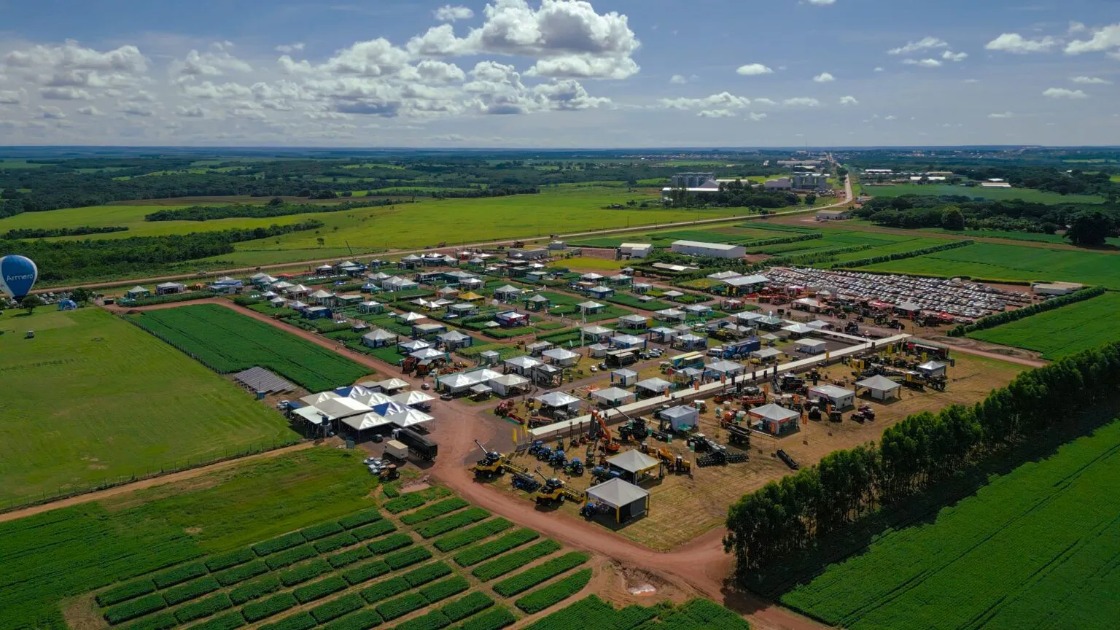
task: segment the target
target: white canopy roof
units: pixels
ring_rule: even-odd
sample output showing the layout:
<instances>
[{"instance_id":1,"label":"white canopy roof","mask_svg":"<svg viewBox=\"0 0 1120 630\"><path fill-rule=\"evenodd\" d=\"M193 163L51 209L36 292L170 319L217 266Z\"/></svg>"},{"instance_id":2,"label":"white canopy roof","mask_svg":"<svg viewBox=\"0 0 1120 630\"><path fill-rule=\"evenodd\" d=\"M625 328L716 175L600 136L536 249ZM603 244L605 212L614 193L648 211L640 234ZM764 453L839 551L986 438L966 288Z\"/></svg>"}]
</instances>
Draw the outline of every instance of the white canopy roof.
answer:
<instances>
[{"instance_id":1,"label":"white canopy roof","mask_svg":"<svg viewBox=\"0 0 1120 630\"><path fill-rule=\"evenodd\" d=\"M406 322L412 322L420 320L426 319L426 316L418 313L413 312L409 312L402 315L401 318Z\"/></svg>"},{"instance_id":2,"label":"white canopy roof","mask_svg":"<svg viewBox=\"0 0 1120 630\"><path fill-rule=\"evenodd\" d=\"M530 381L526 378L516 374L505 374L489 380L491 383L503 385L507 388L522 386Z\"/></svg>"},{"instance_id":3,"label":"white canopy roof","mask_svg":"<svg viewBox=\"0 0 1120 630\"><path fill-rule=\"evenodd\" d=\"M601 335L613 334L614 332L612 329L598 325L590 325L582 328L582 330L585 334L598 336Z\"/></svg>"},{"instance_id":4,"label":"white canopy roof","mask_svg":"<svg viewBox=\"0 0 1120 630\"><path fill-rule=\"evenodd\" d=\"M431 344L422 340L409 340L399 344L401 348L410 353L431 347Z\"/></svg>"},{"instance_id":5,"label":"white canopy roof","mask_svg":"<svg viewBox=\"0 0 1120 630\"><path fill-rule=\"evenodd\" d=\"M376 385L387 391L405 388L411 386L408 382L399 378L394 377L377 382Z\"/></svg>"},{"instance_id":6,"label":"white canopy roof","mask_svg":"<svg viewBox=\"0 0 1120 630\"><path fill-rule=\"evenodd\" d=\"M393 424L399 427L404 428L428 422L434 419L432 416L413 408L408 408L403 411L386 415L385 418Z\"/></svg>"},{"instance_id":7,"label":"white canopy roof","mask_svg":"<svg viewBox=\"0 0 1120 630\"><path fill-rule=\"evenodd\" d=\"M565 407L582 402L579 398L560 391L555 391L534 397L534 400L540 402L546 406L553 407Z\"/></svg>"},{"instance_id":8,"label":"white canopy roof","mask_svg":"<svg viewBox=\"0 0 1120 630\"><path fill-rule=\"evenodd\" d=\"M423 348L409 354L410 357L414 357L420 360L427 360L439 358L445 356L445 353L434 349L435 348Z\"/></svg>"},{"instance_id":9,"label":"white canopy roof","mask_svg":"<svg viewBox=\"0 0 1120 630\"><path fill-rule=\"evenodd\" d=\"M329 419L339 419L371 411L370 407L356 400L349 398L332 398L334 399L325 400L314 405L321 411L327 415Z\"/></svg>"},{"instance_id":10,"label":"white canopy roof","mask_svg":"<svg viewBox=\"0 0 1120 630\"><path fill-rule=\"evenodd\" d=\"M381 341L397 339L399 335L383 329L377 328L362 336L364 339L368 339L374 341Z\"/></svg>"},{"instance_id":11,"label":"white canopy roof","mask_svg":"<svg viewBox=\"0 0 1120 630\"><path fill-rule=\"evenodd\" d=\"M743 365L732 361L724 360L720 360L712 363L705 367L709 370L722 373L732 373L741 371L745 369Z\"/></svg>"},{"instance_id":12,"label":"white canopy roof","mask_svg":"<svg viewBox=\"0 0 1120 630\"><path fill-rule=\"evenodd\" d=\"M592 301L586 301L578 304L577 306L582 310L592 310L605 307L600 303Z\"/></svg>"},{"instance_id":13,"label":"white canopy roof","mask_svg":"<svg viewBox=\"0 0 1120 630\"><path fill-rule=\"evenodd\" d=\"M342 422L356 430L360 431L390 424L389 420L379 414L371 412L365 414L343 418Z\"/></svg>"},{"instance_id":14,"label":"white canopy roof","mask_svg":"<svg viewBox=\"0 0 1120 630\"><path fill-rule=\"evenodd\" d=\"M381 392L376 392L366 390L366 391L356 396L352 390L351 397L358 401L371 407L375 407L394 401L391 397Z\"/></svg>"},{"instance_id":15,"label":"white canopy roof","mask_svg":"<svg viewBox=\"0 0 1120 630\"><path fill-rule=\"evenodd\" d=\"M505 363L523 369L531 369L542 364L542 362L532 357L526 356L518 356L506 360Z\"/></svg>"},{"instance_id":16,"label":"white canopy roof","mask_svg":"<svg viewBox=\"0 0 1120 630\"><path fill-rule=\"evenodd\" d=\"M842 398L850 396L854 396L854 392L831 384L823 384L810 387L809 392L811 394L815 392L830 398Z\"/></svg>"},{"instance_id":17,"label":"white canopy roof","mask_svg":"<svg viewBox=\"0 0 1120 630\"><path fill-rule=\"evenodd\" d=\"M671 387L671 383L660 378L655 377L639 381L636 385L636 387L646 390L658 392L663 392L666 388Z\"/></svg>"},{"instance_id":18,"label":"white canopy roof","mask_svg":"<svg viewBox=\"0 0 1120 630\"><path fill-rule=\"evenodd\" d=\"M819 348L825 346L826 342L822 340L812 339L802 339L797 341L795 345L803 347L815 348Z\"/></svg>"},{"instance_id":19,"label":"white canopy roof","mask_svg":"<svg viewBox=\"0 0 1120 630\"><path fill-rule=\"evenodd\" d=\"M632 473L637 473L658 466L659 461L637 450L628 450L606 459L608 464Z\"/></svg>"},{"instance_id":20,"label":"white canopy roof","mask_svg":"<svg viewBox=\"0 0 1120 630\"><path fill-rule=\"evenodd\" d=\"M612 507L619 508L640 501L644 501L650 493L637 486L618 478L614 478L592 487L587 490L588 495Z\"/></svg>"},{"instance_id":21,"label":"white canopy roof","mask_svg":"<svg viewBox=\"0 0 1120 630\"><path fill-rule=\"evenodd\" d=\"M608 402L616 402L635 396L632 392L616 387L609 387L593 392L592 395L596 398Z\"/></svg>"},{"instance_id":22,"label":"white canopy roof","mask_svg":"<svg viewBox=\"0 0 1120 630\"><path fill-rule=\"evenodd\" d=\"M319 425L323 423L323 418L319 409L313 406L306 406L293 410L292 414L300 417L312 424Z\"/></svg>"},{"instance_id":23,"label":"white canopy roof","mask_svg":"<svg viewBox=\"0 0 1120 630\"><path fill-rule=\"evenodd\" d=\"M543 352L542 355L555 361L563 361L581 356L577 353L561 348L553 348Z\"/></svg>"},{"instance_id":24,"label":"white canopy roof","mask_svg":"<svg viewBox=\"0 0 1120 630\"><path fill-rule=\"evenodd\" d=\"M795 323L783 327L782 330L795 334L809 334L817 331L816 329L801 323Z\"/></svg>"},{"instance_id":25,"label":"white canopy roof","mask_svg":"<svg viewBox=\"0 0 1120 630\"><path fill-rule=\"evenodd\" d=\"M748 410L750 415L765 419L779 422L796 417L801 417L798 413L775 404L769 404L757 407Z\"/></svg>"},{"instance_id":26,"label":"white canopy roof","mask_svg":"<svg viewBox=\"0 0 1120 630\"><path fill-rule=\"evenodd\" d=\"M425 403L435 399L434 397L424 392L412 390L399 393L391 397L393 401L395 401L400 404L408 406Z\"/></svg>"},{"instance_id":27,"label":"white canopy roof","mask_svg":"<svg viewBox=\"0 0 1120 630\"><path fill-rule=\"evenodd\" d=\"M456 330L453 330L439 335L438 337L441 341L448 342L458 342L470 339L470 336Z\"/></svg>"},{"instance_id":28,"label":"white canopy roof","mask_svg":"<svg viewBox=\"0 0 1120 630\"><path fill-rule=\"evenodd\" d=\"M321 402L335 398L340 398L339 394L333 391L326 391L317 393L302 397L300 400L306 404L313 406L318 404Z\"/></svg>"},{"instance_id":29,"label":"white canopy roof","mask_svg":"<svg viewBox=\"0 0 1120 630\"><path fill-rule=\"evenodd\" d=\"M874 375L874 376L861 380L856 383L857 387L862 387L878 391L887 392L898 389L901 385L881 375Z\"/></svg>"},{"instance_id":30,"label":"white canopy roof","mask_svg":"<svg viewBox=\"0 0 1120 630\"><path fill-rule=\"evenodd\" d=\"M762 359L775 357L780 355L783 353L781 351L775 348L764 348L759 350L753 351L751 354L756 357Z\"/></svg>"},{"instance_id":31,"label":"white canopy roof","mask_svg":"<svg viewBox=\"0 0 1120 630\"><path fill-rule=\"evenodd\" d=\"M439 384L451 389L457 389L466 388L481 382L479 378L470 374L461 372L438 377Z\"/></svg>"}]
</instances>

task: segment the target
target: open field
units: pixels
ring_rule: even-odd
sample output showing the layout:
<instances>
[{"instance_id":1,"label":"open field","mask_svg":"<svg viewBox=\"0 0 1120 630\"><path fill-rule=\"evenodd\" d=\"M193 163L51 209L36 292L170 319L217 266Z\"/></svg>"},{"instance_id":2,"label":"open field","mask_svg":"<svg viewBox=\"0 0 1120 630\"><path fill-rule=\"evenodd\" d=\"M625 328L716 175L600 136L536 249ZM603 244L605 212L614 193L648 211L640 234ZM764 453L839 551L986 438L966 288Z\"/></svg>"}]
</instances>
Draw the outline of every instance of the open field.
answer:
<instances>
[{"instance_id":1,"label":"open field","mask_svg":"<svg viewBox=\"0 0 1120 630\"><path fill-rule=\"evenodd\" d=\"M1029 282L1034 281L1066 281L1105 286L1111 289L1120 289L1120 257L1114 254L1085 251L1061 250L990 243L977 243L969 246L917 257L875 264L862 268L867 270L947 277L964 276L995 281Z\"/></svg>"},{"instance_id":2,"label":"open field","mask_svg":"<svg viewBox=\"0 0 1120 630\"><path fill-rule=\"evenodd\" d=\"M736 629L746 630L750 626L742 618L711 602L702 600L693 600L679 607L664 606L648 607L633 605L618 609L594 594L569 605L526 627L530 630L564 630L581 627L590 619L594 619L596 626L621 630L633 628L650 628L669 627L681 630L699 630L703 628Z\"/></svg>"},{"instance_id":3,"label":"open field","mask_svg":"<svg viewBox=\"0 0 1120 630\"><path fill-rule=\"evenodd\" d=\"M1110 628L1120 616L1120 538L1116 534L1120 495L1105 491L1120 473L1120 421L1115 421L1092 434L1066 445L1044 461L1024 464L951 507L943 508L932 522L885 533L863 553L828 567L820 576L784 595L782 602L833 624L850 628L988 627L993 628Z\"/></svg>"},{"instance_id":4,"label":"open field","mask_svg":"<svg viewBox=\"0 0 1120 630\"><path fill-rule=\"evenodd\" d=\"M1113 341L1120 340L1120 330L1115 323L1115 316L1120 310L1120 293L1108 292L1101 296L1042 313L990 329L969 333L969 337L992 343L1028 349L1040 352L1045 359L1054 360Z\"/></svg>"},{"instance_id":5,"label":"open field","mask_svg":"<svg viewBox=\"0 0 1120 630\"><path fill-rule=\"evenodd\" d=\"M1104 199L1095 195L1062 195L1058 193L1022 188L994 188L968 187L952 185L937 185L899 184L884 186L864 186L863 192L873 197L894 197L906 195L936 196L947 195L954 195L991 200L1000 200L1021 199L1028 202L1051 204L1074 203L1101 203Z\"/></svg>"},{"instance_id":6,"label":"open field","mask_svg":"<svg viewBox=\"0 0 1120 630\"><path fill-rule=\"evenodd\" d=\"M0 370L5 380L5 395L0 398L0 504L18 503L128 477L217 459L255 447L271 446L296 439L283 417L257 402L250 395L155 338L101 310L91 308L68 312L51 311L46 306L27 317L8 310L0 319ZM23 339L25 330L35 330L35 339Z\"/></svg>"},{"instance_id":7,"label":"open field","mask_svg":"<svg viewBox=\"0 0 1120 630\"><path fill-rule=\"evenodd\" d=\"M370 373L368 369L334 353L295 336L220 306L207 304L151 311L130 317L140 326L220 373L231 373L255 366L266 367L310 391L315 392L352 384Z\"/></svg>"},{"instance_id":8,"label":"open field","mask_svg":"<svg viewBox=\"0 0 1120 630\"><path fill-rule=\"evenodd\" d=\"M0 524L0 557L5 558L5 569L0 575L0 605L6 627L66 628L59 605L65 599L125 579L209 553L223 553L256 541L375 505L368 497L371 484L369 475L360 465L360 452L331 449L313 449L277 458L256 461L193 479Z\"/></svg>"}]
</instances>

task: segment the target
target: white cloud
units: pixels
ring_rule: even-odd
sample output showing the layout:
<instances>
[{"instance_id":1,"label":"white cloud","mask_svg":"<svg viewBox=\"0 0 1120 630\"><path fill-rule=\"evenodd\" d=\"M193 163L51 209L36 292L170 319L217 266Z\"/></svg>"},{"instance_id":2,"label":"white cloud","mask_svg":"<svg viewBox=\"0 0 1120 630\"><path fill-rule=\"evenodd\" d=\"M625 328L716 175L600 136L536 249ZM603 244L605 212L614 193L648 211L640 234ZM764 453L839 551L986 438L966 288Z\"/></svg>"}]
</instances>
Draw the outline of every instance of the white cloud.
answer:
<instances>
[{"instance_id":1,"label":"white cloud","mask_svg":"<svg viewBox=\"0 0 1120 630\"><path fill-rule=\"evenodd\" d=\"M809 97L796 97L783 100L782 104L786 106L797 107L817 107L821 104L819 100Z\"/></svg>"},{"instance_id":2,"label":"white cloud","mask_svg":"<svg viewBox=\"0 0 1120 630\"><path fill-rule=\"evenodd\" d=\"M927 58L919 60L911 59L905 59L902 63L909 65L915 65L927 68L934 68L939 67L943 64L939 60L931 58Z\"/></svg>"},{"instance_id":3,"label":"white cloud","mask_svg":"<svg viewBox=\"0 0 1120 630\"><path fill-rule=\"evenodd\" d=\"M15 90L0 90L0 105L15 105L22 104L26 98L26 90L22 89Z\"/></svg>"},{"instance_id":4,"label":"white cloud","mask_svg":"<svg viewBox=\"0 0 1120 630\"><path fill-rule=\"evenodd\" d=\"M776 106L777 104L774 100L764 97L753 99L752 103L756 105L771 106Z\"/></svg>"},{"instance_id":5,"label":"white cloud","mask_svg":"<svg viewBox=\"0 0 1120 630\"><path fill-rule=\"evenodd\" d=\"M910 54L921 51L944 48L948 48L948 43L938 38L928 36L916 41L912 41L900 47L889 50L887 54L894 55L903 55Z\"/></svg>"},{"instance_id":6,"label":"white cloud","mask_svg":"<svg viewBox=\"0 0 1120 630\"><path fill-rule=\"evenodd\" d=\"M985 45L986 50L1006 52L1014 54L1023 54L1047 52L1060 43L1052 37L1046 36L1036 39L1028 39L1017 33L1003 33Z\"/></svg>"},{"instance_id":7,"label":"white cloud","mask_svg":"<svg viewBox=\"0 0 1120 630\"><path fill-rule=\"evenodd\" d=\"M659 101L664 108L683 110L688 109L740 109L748 106L752 103L748 98L735 95L725 91L717 94L713 94L703 98L664 98Z\"/></svg>"},{"instance_id":8,"label":"white cloud","mask_svg":"<svg viewBox=\"0 0 1120 630\"><path fill-rule=\"evenodd\" d=\"M46 119L52 119L57 120L66 118L66 116L61 109L55 106L39 106L38 109L40 117Z\"/></svg>"},{"instance_id":9,"label":"white cloud","mask_svg":"<svg viewBox=\"0 0 1120 630\"><path fill-rule=\"evenodd\" d=\"M303 51L306 45L302 42L294 42L296 43L275 46L274 51L287 54Z\"/></svg>"},{"instance_id":10,"label":"white cloud","mask_svg":"<svg viewBox=\"0 0 1120 630\"><path fill-rule=\"evenodd\" d=\"M41 97L48 100L92 100L92 95L86 90L70 86L65 87L49 87L40 89L39 92Z\"/></svg>"},{"instance_id":11,"label":"white cloud","mask_svg":"<svg viewBox=\"0 0 1120 630\"><path fill-rule=\"evenodd\" d=\"M76 113L86 116L101 116L104 114L99 109L94 106L86 106L78 109Z\"/></svg>"},{"instance_id":12,"label":"white cloud","mask_svg":"<svg viewBox=\"0 0 1120 630\"><path fill-rule=\"evenodd\" d=\"M433 12L434 17L439 21L452 22L459 20L471 19L475 14L469 7L460 6L444 5Z\"/></svg>"},{"instance_id":13,"label":"white cloud","mask_svg":"<svg viewBox=\"0 0 1120 630\"><path fill-rule=\"evenodd\" d=\"M884 120L891 121L897 120L897 116L891 114L884 117Z\"/></svg>"},{"instance_id":14,"label":"white cloud","mask_svg":"<svg viewBox=\"0 0 1120 630\"><path fill-rule=\"evenodd\" d=\"M990 119L1006 119L1013 118L1014 114L1011 112L1003 112L999 113L991 113L986 116Z\"/></svg>"},{"instance_id":15,"label":"white cloud","mask_svg":"<svg viewBox=\"0 0 1120 630\"><path fill-rule=\"evenodd\" d=\"M133 103L122 103L120 109L121 112L127 115L141 117L150 117L154 115L153 109L152 108L141 103Z\"/></svg>"},{"instance_id":16,"label":"white cloud","mask_svg":"<svg viewBox=\"0 0 1120 630\"><path fill-rule=\"evenodd\" d=\"M215 50L203 52L191 49L185 59L172 65L172 73L181 78L215 77L233 73L249 73L254 69L246 62L233 56L220 45Z\"/></svg>"},{"instance_id":17,"label":"white cloud","mask_svg":"<svg viewBox=\"0 0 1120 630\"><path fill-rule=\"evenodd\" d=\"M35 45L28 48L9 51L2 59L3 65L15 73L21 74L26 80L50 87L109 88L136 84L148 68L148 61L135 45L127 45L103 52L84 47L74 40L68 40L61 45Z\"/></svg>"},{"instance_id":18,"label":"white cloud","mask_svg":"<svg viewBox=\"0 0 1120 630\"><path fill-rule=\"evenodd\" d=\"M570 55L562 57L539 59L525 74L529 76L539 76L559 78L581 78L624 79L635 74L639 71L638 65L631 59L627 57L597 57L582 55Z\"/></svg>"},{"instance_id":19,"label":"white cloud","mask_svg":"<svg viewBox=\"0 0 1120 630\"><path fill-rule=\"evenodd\" d=\"M880 66L876 66L873 70L875 72L883 72L884 70L884 68Z\"/></svg>"},{"instance_id":20,"label":"white cloud","mask_svg":"<svg viewBox=\"0 0 1120 630\"><path fill-rule=\"evenodd\" d=\"M195 118L204 118L206 115L206 111L202 108L196 105L192 106L178 106L176 109L176 115L180 117Z\"/></svg>"},{"instance_id":21,"label":"white cloud","mask_svg":"<svg viewBox=\"0 0 1120 630\"><path fill-rule=\"evenodd\" d=\"M826 6L833 5L837 0L806 0L810 5L819 6Z\"/></svg>"},{"instance_id":22,"label":"white cloud","mask_svg":"<svg viewBox=\"0 0 1120 630\"><path fill-rule=\"evenodd\" d=\"M858 105L859 101L853 96L847 95L849 96L844 96L839 99L839 103L842 105Z\"/></svg>"},{"instance_id":23,"label":"white cloud","mask_svg":"<svg viewBox=\"0 0 1120 630\"><path fill-rule=\"evenodd\" d=\"M1093 30L1091 38L1087 40L1078 40L1072 41L1065 47L1065 53L1073 55L1094 52L1101 52L1120 48L1120 22Z\"/></svg>"},{"instance_id":24,"label":"white cloud","mask_svg":"<svg viewBox=\"0 0 1120 630\"><path fill-rule=\"evenodd\" d=\"M675 74L671 76L669 81L671 84L680 85L686 84L689 80L684 76L679 74Z\"/></svg>"},{"instance_id":25,"label":"white cloud","mask_svg":"<svg viewBox=\"0 0 1120 630\"><path fill-rule=\"evenodd\" d=\"M204 81L197 84L183 85L182 92L189 97L210 100L220 100L234 98L243 98L251 96L252 92L249 87L236 83L229 82L218 85L208 81Z\"/></svg>"},{"instance_id":26,"label":"white cloud","mask_svg":"<svg viewBox=\"0 0 1120 630\"><path fill-rule=\"evenodd\" d=\"M1044 96L1057 99L1085 99L1090 96L1081 90L1071 90L1064 88L1048 88L1043 93Z\"/></svg>"},{"instance_id":27,"label":"white cloud","mask_svg":"<svg viewBox=\"0 0 1120 630\"><path fill-rule=\"evenodd\" d=\"M734 111L726 109L719 109L715 110L704 110L697 113L698 117L713 118L729 118L734 117L738 114Z\"/></svg>"},{"instance_id":28,"label":"white cloud","mask_svg":"<svg viewBox=\"0 0 1120 630\"><path fill-rule=\"evenodd\" d=\"M1111 81L1097 77L1089 76L1077 76L1070 78L1070 82L1081 84L1098 85L1111 84Z\"/></svg>"},{"instance_id":29,"label":"white cloud","mask_svg":"<svg viewBox=\"0 0 1120 630\"><path fill-rule=\"evenodd\" d=\"M954 52L947 50L942 53L941 58L947 61L960 62L967 58L968 54L964 52Z\"/></svg>"},{"instance_id":30,"label":"white cloud","mask_svg":"<svg viewBox=\"0 0 1120 630\"><path fill-rule=\"evenodd\" d=\"M831 73L827 72L823 72L820 74L816 75L813 79L814 82L823 83L831 82L835 81L835 77Z\"/></svg>"},{"instance_id":31,"label":"white cloud","mask_svg":"<svg viewBox=\"0 0 1120 630\"><path fill-rule=\"evenodd\" d=\"M759 122L767 118L767 113L751 112L748 115L749 119L755 122Z\"/></svg>"},{"instance_id":32,"label":"white cloud","mask_svg":"<svg viewBox=\"0 0 1120 630\"><path fill-rule=\"evenodd\" d=\"M738 75L749 76L756 76L774 73L770 67L760 63L750 63L738 67L736 71Z\"/></svg>"},{"instance_id":33,"label":"white cloud","mask_svg":"<svg viewBox=\"0 0 1120 630\"><path fill-rule=\"evenodd\" d=\"M533 89L533 93L543 100L542 105L550 109L572 111L596 108L610 103L610 99L604 98L591 97L582 85L571 79L553 80L551 83L540 85Z\"/></svg>"}]
</instances>

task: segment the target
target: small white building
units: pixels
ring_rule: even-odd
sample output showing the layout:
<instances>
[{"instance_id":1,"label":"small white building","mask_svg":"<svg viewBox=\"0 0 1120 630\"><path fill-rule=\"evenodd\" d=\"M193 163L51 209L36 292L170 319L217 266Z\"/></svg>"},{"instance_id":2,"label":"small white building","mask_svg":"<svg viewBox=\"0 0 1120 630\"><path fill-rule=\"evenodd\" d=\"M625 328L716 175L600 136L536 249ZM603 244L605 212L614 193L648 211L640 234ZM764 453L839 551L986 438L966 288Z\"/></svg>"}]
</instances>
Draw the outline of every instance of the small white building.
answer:
<instances>
[{"instance_id":1,"label":"small white building","mask_svg":"<svg viewBox=\"0 0 1120 630\"><path fill-rule=\"evenodd\" d=\"M836 410L845 410L854 407L855 392L829 384L814 385L808 389L808 395L810 399L819 399L827 402Z\"/></svg>"},{"instance_id":2,"label":"small white building","mask_svg":"<svg viewBox=\"0 0 1120 630\"><path fill-rule=\"evenodd\" d=\"M821 354L827 350L827 344L824 340L811 339L807 338L805 339L801 339L795 342L795 347L798 352L802 352L808 354Z\"/></svg>"},{"instance_id":3,"label":"small white building","mask_svg":"<svg viewBox=\"0 0 1120 630\"><path fill-rule=\"evenodd\" d=\"M686 255L719 258L740 258L746 255L745 246L720 243L714 243L686 240L679 240L672 243L671 248L672 252Z\"/></svg>"},{"instance_id":4,"label":"small white building","mask_svg":"<svg viewBox=\"0 0 1120 630\"><path fill-rule=\"evenodd\" d=\"M638 258L645 258L653 251L653 244L637 243L622 243L619 247L619 252L623 257Z\"/></svg>"}]
</instances>

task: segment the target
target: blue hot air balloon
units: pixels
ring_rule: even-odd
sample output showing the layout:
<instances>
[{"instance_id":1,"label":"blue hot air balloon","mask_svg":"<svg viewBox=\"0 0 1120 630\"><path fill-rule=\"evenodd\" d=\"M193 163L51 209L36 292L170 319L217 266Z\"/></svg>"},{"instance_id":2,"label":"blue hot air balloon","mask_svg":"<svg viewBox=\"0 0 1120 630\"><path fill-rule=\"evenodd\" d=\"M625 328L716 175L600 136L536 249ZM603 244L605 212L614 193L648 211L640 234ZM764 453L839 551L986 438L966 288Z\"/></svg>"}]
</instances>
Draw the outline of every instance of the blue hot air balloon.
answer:
<instances>
[{"instance_id":1,"label":"blue hot air balloon","mask_svg":"<svg viewBox=\"0 0 1120 630\"><path fill-rule=\"evenodd\" d=\"M38 270L36 264L31 260L21 255L9 255L0 258L0 292L8 295L17 300L21 299L30 292L38 276Z\"/></svg>"}]
</instances>

